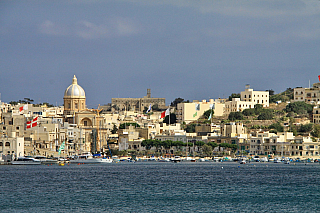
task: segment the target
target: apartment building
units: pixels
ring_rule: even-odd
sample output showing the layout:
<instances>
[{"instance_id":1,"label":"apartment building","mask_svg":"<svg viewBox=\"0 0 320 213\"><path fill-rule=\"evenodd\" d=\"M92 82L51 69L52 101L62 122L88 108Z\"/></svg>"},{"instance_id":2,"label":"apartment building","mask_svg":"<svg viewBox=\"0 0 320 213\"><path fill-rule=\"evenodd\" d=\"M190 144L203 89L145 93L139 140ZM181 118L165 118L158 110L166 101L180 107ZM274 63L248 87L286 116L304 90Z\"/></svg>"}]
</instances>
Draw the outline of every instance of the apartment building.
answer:
<instances>
[{"instance_id":1,"label":"apartment building","mask_svg":"<svg viewBox=\"0 0 320 213\"><path fill-rule=\"evenodd\" d=\"M320 105L316 105L315 107L314 105L313 112L313 123L318 124L320 124Z\"/></svg>"},{"instance_id":2,"label":"apartment building","mask_svg":"<svg viewBox=\"0 0 320 213\"><path fill-rule=\"evenodd\" d=\"M304 88L300 87L294 88L294 101L303 101L310 104L319 102L320 100L320 82L316 83L315 82L311 88Z\"/></svg>"},{"instance_id":3,"label":"apartment building","mask_svg":"<svg viewBox=\"0 0 320 213\"><path fill-rule=\"evenodd\" d=\"M309 157L319 155L319 141L313 141L311 137L298 136L294 137L292 132L279 133L277 134L266 132L260 132L254 137L250 137L250 153L254 155L263 155L280 156L284 156Z\"/></svg>"}]
</instances>

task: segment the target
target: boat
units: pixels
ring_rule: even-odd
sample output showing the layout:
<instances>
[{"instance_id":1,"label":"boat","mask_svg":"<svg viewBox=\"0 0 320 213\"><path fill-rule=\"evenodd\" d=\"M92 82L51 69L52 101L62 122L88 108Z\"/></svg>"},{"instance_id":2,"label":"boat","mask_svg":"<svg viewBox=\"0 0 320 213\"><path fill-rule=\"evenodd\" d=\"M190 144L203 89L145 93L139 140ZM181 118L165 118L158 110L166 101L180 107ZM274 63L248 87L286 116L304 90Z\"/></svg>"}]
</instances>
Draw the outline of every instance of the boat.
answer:
<instances>
[{"instance_id":1,"label":"boat","mask_svg":"<svg viewBox=\"0 0 320 213\"><path fill-rule=\"evenodd\" d=\"M12 165L41 165L41 161L37 159L30 157L19 157L18 159L11 162Z\"/></svg>"},{"instance_id":2,"label":"boat","mask_svg":"<svg viewBox=\"0 0 320 213\"><path fill-rule=\"evenodd\" d=\"M109 158L104 158L106 157L102 158L98 158L101 160L101 163L112 163L113 161L113 159Z\"/></svg>"},{"instance_id":3,"label":"boat","mask_svg":"<svg viewBox=\"0 0 320 213\"><path fill-rule=\"evenodd\" d=\"M171 158L171 162L177 163L182 161L181 160L180 156L176 156L173 158Z\"/></svg>"},{"instance_id":4,"label":"boat","mask_svg":"<svg viewBox=\"0 0 320 213\"><path fill-rule=\"evenodd\" d=\"M102 163L102 162L101 158L95 158L89 153L85 153L87 154L78 155L80 156L75 156L73 160L70 160L70 163L85 164L93 164Z\"/></svg>"},{"instance_id":5,"label":"boat","mask_svg":"<svg viewBox=\"0 0 320 213\"><path fill-rule=\"evenodd\" d=\"M186 157L184 160L184 161L191 162L196 162L196 160L195 159L190 157Z\"/></svg>"},{"instance_id":6,"label":"boat","mask_svg":"<svg viewBox=\"0 0 320 213\"><path fill-rule=\"evenodd\" d=\"M35 156L34 159L36 159L40 160L42 164L54 164L58 163L58 160L46 158L45 156Z\"/></svg>"},{"instance_id":7,"label":"boat","mask_svg":"<svg viewBox=\"0 0 320 213\"><path fill-rule=\"evenodd\" d=\"M279 159L274 159L274 163L281 163L281 160Z\"/></svg>"},{"instance_id":8,"label":"boat","mask_svg":"<svg viewBox=\"0 0 320 213\"><path fill-rule=\"evenodd\" d=\"M262 157L261 159L260 157L260 162L268 162L268 161L267 157Z\"/></svg>"},{"instance_id":9,"label":"boat","mask_svg":"<svg viewBox=\"0 0 320 213\"><path fill-rule=\"evenodd\" d=\"M240 164L246 164L246 160L242 159L240 162Z\"/></svg>"}]
</instances>

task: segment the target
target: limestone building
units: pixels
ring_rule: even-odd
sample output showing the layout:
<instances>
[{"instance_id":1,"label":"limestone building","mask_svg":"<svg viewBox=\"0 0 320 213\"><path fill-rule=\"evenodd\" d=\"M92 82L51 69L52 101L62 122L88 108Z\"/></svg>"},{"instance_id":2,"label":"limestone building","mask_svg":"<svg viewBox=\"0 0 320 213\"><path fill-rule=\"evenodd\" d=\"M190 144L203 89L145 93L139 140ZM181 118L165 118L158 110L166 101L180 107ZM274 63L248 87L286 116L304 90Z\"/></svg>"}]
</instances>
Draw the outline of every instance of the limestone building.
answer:
<instances>
[{"instance_id":1,"label":"limestone building","mask_svg":"<svg viewBox=\"0 0 320 213\"><path fill-rule=\"evenodd\" d=\"M125 111L133 111L140 112L144 110L146 106L147 108L151 105L159 105L157 106L161 109L165 108L165 98L152 98L151 95L151 89L147 89L147 96L145 96L142 98L112 98L112 107L118 109L116 110Z\"/></svg>"},{"instance_id":2,"label":"limestone building","mask_svg":"<svg viewBox=\"0 0 320 213\"><path fill-rule=\"evenodd\" d=\"M320 82L316 83L314 83L312 88L304 88L300 87L294 88L294 101L303 101L310 104L312 103L316 103L320 101Z\"/></svg>"},{"instance_id":3,"label":"limestone building","mask_svg":"<svg viewBox=\"0 0 320 213\"><path fill-rule=\"evenodd\" d=\"M242 110L247 109L254 108L255 105L258 104L262 105L264 107L269 107L269 92L267 91L255 91L252 89L250 89L250 85L246 85L245 91L241 92L240 98L234 98L230 101L225 103L225 113L228 114L231 112L244 111Z\"/></svg>"},{"instance_id":4,"label":"limestone building","mask_svg":"<svg viewBox=\"0 0 320 213\"><path fill-rule=\"evenodd\" d=\"M78 85L76 76L74 75L72 82L72 84L65 90L64 97L64 114L66 117L67 118L73 117L74 113L77 112L81 111L86 109L86 98L84 89L79 85Z\"/></svg>"},{"instance_id":5,"label":"limestone building","mask_svg":"<svg viewBox=\"0 0 320 213\"><path fill-rule=\"evenodd\" d=\"M201 117L204 113L206 111L211 109L211 107L214 111L214 115L212 116L223 116L224 112L225 105L224 103L225 99L219 99L213 100L215 99L211 99L208 101L204 100L200 101L202 102L194 100L192 103L178 103L176 112L177 122L180 123L184 122L188 124L189 123L195 121Z\"/></svg>"}]
</instances>

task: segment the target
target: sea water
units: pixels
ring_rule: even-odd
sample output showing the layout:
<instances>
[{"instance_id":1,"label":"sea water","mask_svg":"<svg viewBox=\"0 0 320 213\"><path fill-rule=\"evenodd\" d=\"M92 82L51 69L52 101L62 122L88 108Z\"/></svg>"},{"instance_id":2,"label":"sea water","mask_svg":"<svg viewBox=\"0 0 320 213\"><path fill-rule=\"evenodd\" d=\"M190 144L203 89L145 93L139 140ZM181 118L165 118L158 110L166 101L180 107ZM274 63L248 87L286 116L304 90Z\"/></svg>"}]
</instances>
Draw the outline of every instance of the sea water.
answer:
<instances>
[{"instance_id":1,"label":"sea water","mask_svg":"<svg viewBox=\"0 0 320 213\"><path fill-rule=\"evenodd\" d=\"M242 165L235 163L216 163L210 162L188 163L142 162L140 163L122 163L82 165L67 165L63 166L53 165L47 166L43 165L21 166L0 166L0 212L320 212L320 190L319 183L320 165L316 163L310 164L297 164L253 163Z\"/></svg>"}]
</instances>

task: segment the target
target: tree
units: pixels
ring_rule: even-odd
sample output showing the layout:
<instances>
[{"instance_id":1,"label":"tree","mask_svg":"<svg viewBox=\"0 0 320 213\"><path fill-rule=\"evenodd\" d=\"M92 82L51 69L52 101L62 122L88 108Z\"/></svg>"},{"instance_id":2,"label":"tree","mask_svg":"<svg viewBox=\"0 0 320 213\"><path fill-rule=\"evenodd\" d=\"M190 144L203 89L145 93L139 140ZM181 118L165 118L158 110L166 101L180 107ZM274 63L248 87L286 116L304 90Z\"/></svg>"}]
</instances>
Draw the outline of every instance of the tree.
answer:
<instances>
[{"instance_id":1,"label":"tree","mask_svg":"<svg viewBox=\"0 0 320 213\"><path fill-rule=\"evenodd\" d=\"M271 90L265 90L269 92L269 96L273 96L274 94L274 90L270 89Z\"/></svg>"},{"instance_id":2,"label":"tree","mask_svg":"<svg viewBox=\"0 0 320 213\"><path fill-rule=\"evenodd\" d=\"M319 124L315 124L312 132L311 133L312 136L315 137L320 138L320 125Z\"/></svg>"},{"instance_id":3,"label":"tree","mask_svg":"<svg viewBox=\"0 0 320 213\"><path fill-rule=\"evenodd\" d=\"M267 128L276 130L276 132L283 132L284 131L284 127L278 122L276 123L271 124L271 125Z\"/></svg>"},{"instance_id":4,"label":"tree","mask_svg":"<svg viewBox=\"0 0 320 213\"><path fill-rule=\"evenodd\" d=\"M241 97L240 93L232 93L229 97L229 101L232 101L232 98L240 98Z\"/></svg>"},{"instance_id":5,"label":"tree","mask_svg":"<svg viewBox=\"0 0 320 213\"><path fill-rule=\"evenodd\" d=\"M313 124L312 123L308 123L310 124L300 125L299 132L303 132L304 133L312 131L313 127Z\"/></svg>"},{"instance_id":6,"label":"tree","mask_svg":"<svg viewBox=\"0 0 320 213\"><path fill-rule=\"evenodd\" d=\"M212 146L210 147L214 148L218 146L218 144L214 142L208 142L207 145Z\"/></svg>"},{"instance_id":7,"label":"tree","mask_svg":"<svg viewBox=\"0 0 320 213\"><path fill-rule=\"evenodd\" d=\"M206 144L202 141L196 141L195 144L196 146L201 147L202 146Z\"/></svg>"},{"instance_id":8,"label":"tree","mask_svg":"<svg viewBox=\"0 0 320 213\"><path fill-rule=\"evenodd\" d=\"M263 105L257 104L254 106L255 113L256 115L260 115L260 114L263 110Z\"/></svg>"},{"instance_id":9,"label":"tree","mask_svg":"<svg viewBox=\"0 0 320 213\"><path fill-rule=\"evenodd\" d=\"M243 114L240 112L230 112L229 116L228 117L229 120L232 121L239 120L243 120Z\"/></svg>"},{"instance_id":10,"label":"tree","mask_svg":"<svg viewBox=\"0 0 320 213\"><path fill-rule=\"evenodd\" d=\"M213 147L209 145L205 144L202 146L202 152L206 155L204 156L209 156L210 157L211 156L213 151Z\"/></svg>"},{"instance_id":11,"label":"tree","mask_svg":"<svg viewBox=\"0 0 320 213\"><path fill-rule=\"evenodd\" d=\"M293 112L299 114L305 114L310 113L308 114L312 113L313 109L313 105L305 103L305 102L298 101L298 102L289 103L286 107L285 110L287 112Z\"/></svg>"},{"instance_id":12,"label":"tree","mask_svg":"<svg viewBox=\"0 0 320 213\"><path fill-rule=\"evenodd\" d=\"M113 128L111 131L112 134L116 134L118 129L116 125L114 123Z\"/></svg>"},{"instance_id":13,"label":"tree","mask_svg":"<svg viewBox=\"0 0 320 213\"><path fill-rule=\"evenodd\" d=\"M252 108L248 109L243 110L242 114L243 112L243 115L247 116L251 116L255 115L255 109Z\"/></svg>"},{"instance_id":14,"label":"tree","mask_svg":"<svg viewBox=\"0 0 320 213\"><path fill-rule=\"evenodd\" d=\"M258 120L269 120L273 119L273 114L271 110L268 110L266 109L262 111L258 117Z\"/></svg>"},{"instance_id":15,"label":"tree","mask_svg":"<svg viewBox=\"0 0 320 213\"><path fill-rule=\"evenodd\" d=\"M176 114L174 113L170 113L170 124L175 124L176 122ZM169 116L166 116L163 121L164 123L169 124Z\"/></svg>"},{"instance_id":16,"label":"tree","mask_svg":"<svg viewBox=\"0 0 320 213\"><path fill-rule=\"evenodd\" d=\"M120 123L119 129L124 129L129 126L131 125L136 127L140 127L140 125L136 123L122 123L121 125Z\"/></svg>"},{"instance_id":17,"label":"tree","mask_svg":"<svg viewBox=\"0 0 320 213\"><path fill-rule=\"evenodd\" d=\"M151 105L153 106L151 107L153 111L160 111L158 104L153 104L155 105Z\"/></svg>"},{"instance_id":18,"label":"tree","mask_svg":"<svg viewBox=\"0 0 320 213\"><path fill-rule=\"evenodd\" d=\"M195 132L195 128L196 124L188 124L185 129L186 132L189 133L194 133Z\"/></svg>"},{"instance_id":19,"label":"tree","mask_svg":"<svg viewBox=\"0 0 320 213\"><path fill-rule=\"evenodd\" d=\"M214 110L212 109L208 109L210 110L206 110L203 115L204 120L205 119L208 119L212 113L212 117L214 114Z\"/></svg>"},{"instance_id":20,"label":"tree","mask_svg":"<svg viewBox=\"0 0 320 213\"><path fill-rule=\"evenodd\" d=\"M185 100L184 99L179 97L180 98L176 98L173 102L172 101L170 106L173 107L177 108L177 104L180 103L181 103Z\"/></svg>"}]
</instances>

